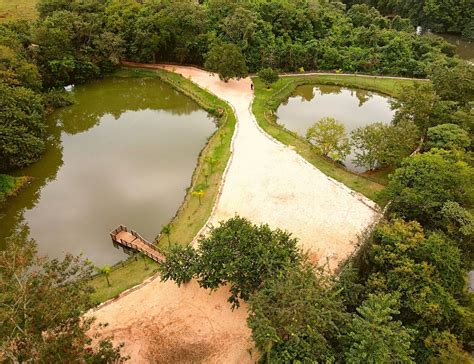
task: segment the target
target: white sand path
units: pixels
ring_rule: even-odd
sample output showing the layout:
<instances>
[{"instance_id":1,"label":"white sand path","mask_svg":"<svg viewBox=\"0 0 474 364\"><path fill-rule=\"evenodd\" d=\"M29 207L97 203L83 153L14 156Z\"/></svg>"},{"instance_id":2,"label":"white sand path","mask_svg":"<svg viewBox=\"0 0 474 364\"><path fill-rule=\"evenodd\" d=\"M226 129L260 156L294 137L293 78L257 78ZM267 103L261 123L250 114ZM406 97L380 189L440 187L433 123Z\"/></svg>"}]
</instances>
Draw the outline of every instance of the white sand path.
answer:
<instances>
[{"instance_id":1,"label":"white sand path","mask_svg":"<svg viewBox=\"0 0 474 364\"><path fill-rule=\"evenodd\" d=\"M258 126L250 110L253 97L250 79L222 81L216 76L197 68L176 66L164 66L180 74L225 100L234 108L238 121L233 143L233 155L227 170L221 193L209 222L215 226L221 221L232 217L236 214L247 218L254 223L268 223L270 227L286 229L299 239L300 245L322 264L329 262L330 268L334 268L354 251L357 236L379 217L377 206L374 202L327 176L306 161L292 149L273 139Z\"/></svg>"},{"instance_id":2,"label":"white sand path","mask_svg":"<svg viewBox=\"0 0 474 364\"><path fill-rule=\"evenodd\" d=\"M259 128L249 110L253 98L249 79L225 83L203 71L187 67L166 67L174 70L229 102L235 109L238 123L233 142L233 154L226 171L220 195L209 222L213 224L238 214L248 218L255 223L267 223L274 228L278 227L288 230L298 237L303 248L311 250L323 263L328 260L333 268L354 250L357 235L378 217L374 203L328 177L308 163L294 151L271 138ZM100 331L105 335L115 335L114 343L125 342L124 353L131 356L131 363L250 363L255 361L248 352L253 346L250 337L251 333L246 324L247 308L245 304L239 309L232 312L227 301L228 293L224 287L211 294L200 288L195 281L179 288L172 282L162 283L159 279L154 279L91 312L101 322L105 322L109 325Z\"/></svg>"}]
</instances>

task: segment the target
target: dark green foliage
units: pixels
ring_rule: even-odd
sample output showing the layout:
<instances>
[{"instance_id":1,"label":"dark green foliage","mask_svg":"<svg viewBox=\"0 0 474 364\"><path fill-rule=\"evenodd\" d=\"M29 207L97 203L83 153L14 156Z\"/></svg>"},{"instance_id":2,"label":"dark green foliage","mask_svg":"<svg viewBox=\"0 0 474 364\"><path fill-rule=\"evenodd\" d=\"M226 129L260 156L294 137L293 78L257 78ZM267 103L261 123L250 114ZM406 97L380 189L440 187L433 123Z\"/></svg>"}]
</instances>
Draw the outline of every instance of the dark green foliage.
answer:
<instances>
[{"instance_id":1,"label":"dark green foliage","mask_svg":"<svg viewBox=\"0 0 474 364\"><path fill-rule=\"evenodd\" d=\"M216 42L210 49L206 56L205 67L213 72L217 72L222 80L227 81L232 78L236 78L239 79L247 76L248 72L244 57L240 50L236 45L229 43L224 43Z\"/></svg>"},{"instance_id":2,"label":"dark green foliage","mask_svg":"<svg viewBox=\"0 0 474 364\"><path fill-rule=\"evenodd\" d=\"M357 313L354 317L350 326L348 335L351 342L350 346L345 353L345 358L347 363L356 364L369 363L373 364L393 362L408 363L414 363L413 359L411 346L413 330L407 329L403 327L401 322L393 319L393 315L399 314L398 308L399 304L398 300L389 294L381 294L377 295L369 294L368 298L361 306L357 308Z\"/></svg>"},{"instance_id":3,"label":"dark green foliage","mask_svg":"<svg viewBox=\"0 0 474 364\"><path fill-rule=\"evenodd\" d=\"M403 218L416 220L428 227L438 226L441 219L440 212L446 202L450 201L469 206L472 205L473 191L471 187L474 176L474 170L465 162L459 159L458 155L451 152L433 149L429 152L411 157L402 162L402 166L391 175L389 184L383 193L391 199L390 211L394 212Z\"/></svg>"},{"instance_id":4,"label":"dark green foliage","mask_svg":"<svg viewBox=\"0 0 474 364\"><path fill-rule=\"evenodd\" d=\"M432 68L429 76L433 83L434 88L437 94L444 100L450 100L458 102L463 105L468 103L474 100L474 65L467 62L457 62L454 67L442 63L438 63Z\"/></svg>"},{"instance_id":5,"label":"dark green foliage","mask_svg":"<svg viewBox=\"0 0 474 364\"><path fill-rule=\"evenodd\" d=\"M425 145L427 149L437 148L450 150L451 149L465 149L469 147L471 143L471 140L467 131L466 131L457 125L453 124L442 124L434 127L429 128L427 134L427 140Z\"/></svg>"},{"instance_id":6,"label":"dark green foliage","mask_svg":"<svg viewBox=\"0 0 474 364\"><path fill-rule=\"evenodd\" d=\"M449 1L443 0L428 0L424 1L410 0L399 0L395 1L379 0L346 0L345 3L352 4L358 4L363 3L375 7L384 14L397 14L403 17L410 18L414 25L421 25L436 32L440 32L461 33L467 37L472 36L470 31L474 18L472 10L472 0L453 0Z\"/></svg>"},{"instance_id":7,"label":"dark green foliage","mask_svg":"<svg viewBox=\"0 0 474 364\"><path fill-rule=\"evenodd\" d=\"M161 273L161 279L164 281L171 280L175 281L178 286L189 282L195 274L198 257L196 250L190 246L182 247L174 244L166 255L166 261L159 266Z\"/></svg>"},{"instance_id":8,"label":"dark green foliage","mask_svg":"<svg viewBox=\"0 0 474 364\"><path fill-rule=\"evenodd\" d=\"M404 121L411 121L422 131L423 135L429 127L435 125L436 108L439 103L439 97L436 93L431 82L424 82L422 83L417 83L403 89L403 91L398 99L392 101L392 109L397 110L393 120L395 124Z\"/></svg>"},{"instance_id":9,"label":"dark green foliage","mask_svg":"<svg viewBox=\"0 0 474 364\"><path fill-rule=\"evenodd\" d=\"M0 103L2 107L0 110L0 171L5 171L10 169L23 167L37 160L45 148L44 141L45 134L43 120L43 107L41 97L32 91L22 87L9 87L0 81Z\"/></svg>"},{"instance_id":10,"label":"dark green foliage","mask_svg":"<svg viewBox=\"0 0 474 364\"><path fill-rule=\"evenodd\" d=\"M18 236L10 238L6 249L0 253L0 325L0 348L2 359L11 362L61 363L67 362L102 363L110 362L119 363L125 361L120 355L120 347L114 347L109 339L100 339L97 346L91 347L92 339L86 335L94 320L81 315L91 307L89 282L93 267L67 254L63 261L39 259L35 255L36 251L34 243L25 239L25 230Z\"/></svg>"},{"instance_id":11,"label":"dark green foliage","mask_svg":"<svg viewBox=\"0 0 474 364\"><path fill-rule=\"evenodd\" d=\"M271 68L267 67L269 68L264 68L260 70L257 74L263 81L266 85L268 87L269 87L279 79L279 76L277 72Z\"/></svg>"},{"instance_id":12,"label":"dark green foliage","mask_svg":"<svg viewBox=\"0 0 474 364\"><path fill-rule=\"evenodd\" d=\"M225 222L221 222L219 226L212 229L209 236L200 240L196 251L192 248L175 247L167 256L168 262L161 267L163 280L175 279L180 283L188 282L191 277L196 277L201 287L215 289L224 284L229 284L231 295L228 300L234 307L239 306L239 300L248 300L251 294L261 287L262 283L277 274L281 269L298 263L300 259L300 252L296 246L296 239L291 238L290 234L280 230L272 230L266 225L257 226L252 224L244 218L235 217Z\"/></svg>"},{"instance_id":13,"label":"dark green foliage","mask_svg":"<svg viewBox=\"0 0 474 364\"><path fill-rule=\"evenodd\" d=\"M351 134L351 143L355 148L355 156L354 163L359 166L372 170L377 168L391 166L398 166L403 159L408 156L415 150L419 143L419 130L413 122L403 120L394 125L388 125L381 123L375 123L355 129Z\"/></svg>"},{"instance_id":14,"label":"dark green foliage","mask_svg":"<svg viewBox=\"0 0 474 364\"><path fill-rule=\"evenodd\" d=\"M334 289L332 279L321 270L306 263L281 271L265 282L261 288L250 299L250 312L248 320L256 346L262 354L264 360L269 363L278 363L299 362L303 363L322 362L334 362L336 357L342 353L337 349L339 336L343 333L349 322L350 316L346 313L338 290Z\"/></svg>"}]
</instances>

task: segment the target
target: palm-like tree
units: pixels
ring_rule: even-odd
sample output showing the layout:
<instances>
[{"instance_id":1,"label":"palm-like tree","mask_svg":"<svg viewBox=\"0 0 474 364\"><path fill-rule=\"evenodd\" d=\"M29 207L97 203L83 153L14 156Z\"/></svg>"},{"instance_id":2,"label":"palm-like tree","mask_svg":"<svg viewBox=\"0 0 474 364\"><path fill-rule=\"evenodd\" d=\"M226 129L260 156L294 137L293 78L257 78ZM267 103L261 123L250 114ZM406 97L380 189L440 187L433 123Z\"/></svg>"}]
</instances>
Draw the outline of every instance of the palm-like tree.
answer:
<instances>
[{"instance_id":1,"label":"palm-like tree","mask_svg":"<svg viewBox=\"0 0 474 364\"><path fill-rule=\"evenodd\" d=\"M109 280L109 277L111 270L110 266L106 265L101 268L98 268L99 273L103 274L105 276L107 283L110 288L111 284Z\"/></svg>"},{"instance_id":2,"label":"palm-like tree","mask_svg":"<svg viewBox=\"0 0 474 364\"><path fill-rule=\"evenodd\" d=\"M161 234L163 234L167 236L168 243L170 246L170 239L171 229L171 225L169 224L167 224L163 226L161 230Z\"/></svg>"}]
</instances>

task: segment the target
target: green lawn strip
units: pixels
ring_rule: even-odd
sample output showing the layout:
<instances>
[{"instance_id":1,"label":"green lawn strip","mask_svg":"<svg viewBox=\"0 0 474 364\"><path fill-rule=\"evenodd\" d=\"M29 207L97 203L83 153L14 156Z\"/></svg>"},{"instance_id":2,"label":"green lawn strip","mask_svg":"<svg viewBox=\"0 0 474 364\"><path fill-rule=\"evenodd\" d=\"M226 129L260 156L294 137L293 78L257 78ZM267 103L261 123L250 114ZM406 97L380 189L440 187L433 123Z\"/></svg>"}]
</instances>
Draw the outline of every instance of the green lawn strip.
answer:
<instances>
[{"instance_id":1,"label":"green lawn strip","mask_svg":"<svg viewBox=\"0 0 474 364\"><path fill-rule=\"evenodd\" d=\"M94 290L94 292L91 296L93 302L97 304L108 300L118 295L124 291L141 283L147 278L156 273L158 265L157 263L148 258L143 258L136 255L127 260L119 263L113 266L109 275L110 286L109 287L105 276L101 274L96 275L91 281L91 286Z\"/></svg>"},{"instance_id":2,"label":"green lawn strip","mask_svg":"<svg viewBox=\"0 0 474 364\"><path fill-rule=\"evenodd\" d=\"M28 20L35 19L37 16L37 12L36 8L37 0L0 0L0 22L3 22L11 20L27 19Z\"/></svg>"},{"instance_id":3,"label":"green lawn strip","mask_svg":"<svg viewBox=\"0 0 474 364\"><path fill-rule=\"evenodd\" d=\"M0 174L0 203L4 201L9 197L14 196L30 181L30 177L16 177L4 174Z\"/></svg>"},{"instance_id":4,"label":"green lawn strip","mask_svg":"<svg viewBox=\"0 0 474 364\"><path fill-rule=\"evenodd\" d=\"M230 156L230 146L235 127L236 121L232 108L225 102L180 75L162 70L125 68L115 74L116 76L127 77L157 77L175 89L192 98L203 108L216 117L219 127L214 134L210 137L208 142L199 155L196 168L193 174L188 192L182 204L170 223L171 229L169 240L172 244L179 244L184 245L189 244L208 220L217 197L223 174ZM108 287L105 277L100 275L92 279L92 286L97 290L93 295L94 302L99 303L114 297L123 291L136 285L154 273L155 269L144 270L143 263L140 258L138 262L133 261L123 266L119 266L111 272L109 277L112 287ZM160 250L165 250L169 245L168 236L158 234L156 241ZM200 199L191 193L201 190L205 192ZM161 226L156 226L157 234L161 230Z\"/></svg>"},{"instance_id":5,"label":"green lawn strip","mask_svg":"<svg viewBox=\"0 0 474 364\"><path fill-rule=\"evenodd\" d=\"M377 197L377 192L383 189L383 185L387 183L389 171L385 170L364 175L353 173L342 166L317 154L309 143L302 137L278 124L276 115L276 111L280 104L287 99L298 86L307 84L324 85L332 85L364 89L384 94L393 97L397 97L401 91L403 86L416 82L412 80L393 79L378 77L348 76L336 75L297 75L299 76L281 77L269 90L258 77L253 77L255 89L255 97L252 107L253 112L260 126L269 134L284 144L292 147L304 158L324 173L383 206L384 201Z\"/></svg>"}]
</instances>

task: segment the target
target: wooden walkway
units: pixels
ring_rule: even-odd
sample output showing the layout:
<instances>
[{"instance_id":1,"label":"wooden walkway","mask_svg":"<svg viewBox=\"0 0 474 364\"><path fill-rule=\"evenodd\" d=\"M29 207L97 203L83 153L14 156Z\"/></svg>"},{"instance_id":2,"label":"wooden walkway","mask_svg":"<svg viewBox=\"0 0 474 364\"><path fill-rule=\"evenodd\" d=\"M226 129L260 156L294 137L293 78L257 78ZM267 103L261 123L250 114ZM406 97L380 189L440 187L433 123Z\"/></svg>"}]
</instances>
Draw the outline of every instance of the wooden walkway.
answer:
<instances>
[{"instance_id":1,"label":"wooden walkway","mask_svg":"<svg viewBox=\"0 0 474 364\"><path fill-rule=\"evenodd\" d=\"M144 254L153 260L159 263L164 261L165 257L159 252L153 244L149 242L136 232L134 230L128 229L125 225L121 225L113 230L110 234L113 243L116 248L122 247L126 253L139 252Z\"/></svg>"}]
</instances>

